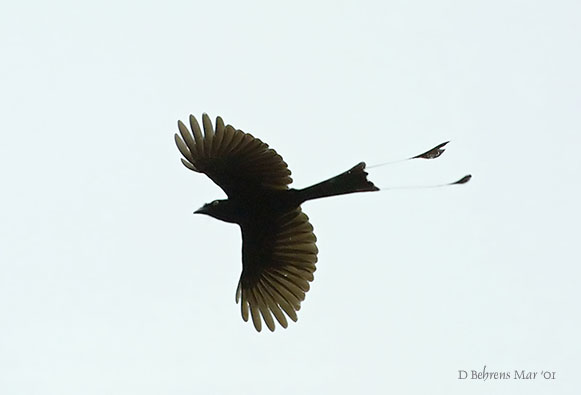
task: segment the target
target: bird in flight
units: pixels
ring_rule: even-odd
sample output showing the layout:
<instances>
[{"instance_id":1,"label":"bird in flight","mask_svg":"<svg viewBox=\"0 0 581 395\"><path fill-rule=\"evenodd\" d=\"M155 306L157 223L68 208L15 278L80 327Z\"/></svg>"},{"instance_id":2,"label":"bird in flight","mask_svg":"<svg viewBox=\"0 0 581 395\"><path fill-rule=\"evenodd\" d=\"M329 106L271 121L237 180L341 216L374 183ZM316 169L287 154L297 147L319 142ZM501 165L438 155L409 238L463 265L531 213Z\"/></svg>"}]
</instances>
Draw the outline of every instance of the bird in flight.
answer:
<instances>
[{"instance_id":1,"label":"bird in flight","mask_svg":"<svg viewBox=\"0 0 581 395\"><path fill-rule=\"evenodd\" d=\"M221 117L216 117L215 128L207 114L202 114L203 133L195 117L191 114L189 120L191 131L178 120L179 134L175 133L175 142L183 157L181 161L189 169L206 175L225 191L229 198L208 203L194 213L207 215L226 222L239 224L242 235L242 271L236 292L236 303L240 302L242 316L245 322L251 317L256 330L261 332L263 319L270 332L275 330L275 319L285 329L288 325L287 317L293 321L297 321L297 313L314 277L317 259L316 237L308 217L301 211L301 204L309 200L358 192L370 192L379 190L368 178L363 161L347 171L327 180L303 189L289 188L291 173L282 157L265 143L251 135L224 123ZM443 151L444 143L429 151L408 159L422 158L429 159L438 157ZM464 183L463 179L455 183Z\"/></svg>"}]
</instances>

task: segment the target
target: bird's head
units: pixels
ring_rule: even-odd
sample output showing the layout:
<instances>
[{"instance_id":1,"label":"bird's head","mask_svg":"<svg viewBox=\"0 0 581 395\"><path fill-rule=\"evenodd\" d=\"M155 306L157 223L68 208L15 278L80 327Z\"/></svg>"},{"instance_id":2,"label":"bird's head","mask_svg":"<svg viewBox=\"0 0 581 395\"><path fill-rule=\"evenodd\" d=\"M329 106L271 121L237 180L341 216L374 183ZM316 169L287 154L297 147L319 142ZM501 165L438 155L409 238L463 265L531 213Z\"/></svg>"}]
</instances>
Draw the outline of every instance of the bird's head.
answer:
<instances>
[{"instance_id":1,"label":"bird's head","mask_svg":"<svg viewBox=\"0 0 581 395\"><path fill-rule=\"evenodd\" d=\"M211 202L206 204L194 212L194 214L204 214L226 222L237 222L238 217L236 208L234 204L229 200L225 199L226 200L215 200Z\"/></svg>"}]
</instances>

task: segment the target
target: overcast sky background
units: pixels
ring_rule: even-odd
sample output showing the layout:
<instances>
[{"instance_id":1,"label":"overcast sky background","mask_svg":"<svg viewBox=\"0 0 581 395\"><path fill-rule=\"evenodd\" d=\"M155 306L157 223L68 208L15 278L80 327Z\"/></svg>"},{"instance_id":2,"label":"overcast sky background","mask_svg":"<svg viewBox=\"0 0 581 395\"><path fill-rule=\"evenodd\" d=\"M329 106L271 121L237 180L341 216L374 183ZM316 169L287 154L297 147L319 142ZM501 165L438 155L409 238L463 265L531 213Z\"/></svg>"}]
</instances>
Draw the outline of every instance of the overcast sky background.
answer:
<instances>
[{"instance_id":1,"label":"overcast sky background","mask_svg":"<svg viewBox=\"0 0 581 395\"><path fill-rule=\"evenodd\" d=\"M577 1L478 1L438 1L196 2L5 2L0 7L1 204L0 209L0 394L387 394L580 394L581 347L579 222L580 210L581 7ZM206 112L261 138L283 155L293 173L294 187L304 187L342 172L364 159L369 165L417 154L441 142L451 140L445 155L434 161L409 162L370 170L370 178L380 187L452 181L470 172L474 177L469 185L439 189L387 191L307 202L303 207L314 225L320 251L315 278L296 322L274 332L256 333L251 323L244 323L233 297L241 268L239 228L191 212L224 193L207 178L182 167L173 139L178 120ZM458 370L483 370L491 371L556 371L556 380L458 380Z\"/></svg>"}]
</instances>

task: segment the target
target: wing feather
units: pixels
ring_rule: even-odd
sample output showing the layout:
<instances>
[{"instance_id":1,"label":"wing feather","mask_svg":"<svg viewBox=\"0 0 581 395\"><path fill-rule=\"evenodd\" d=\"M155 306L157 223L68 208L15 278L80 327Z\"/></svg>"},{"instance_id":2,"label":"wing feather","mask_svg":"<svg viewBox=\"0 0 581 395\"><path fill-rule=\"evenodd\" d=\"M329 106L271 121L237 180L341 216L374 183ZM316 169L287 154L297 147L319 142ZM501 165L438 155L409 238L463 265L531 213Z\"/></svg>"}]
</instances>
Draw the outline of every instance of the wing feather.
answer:
<instances>
[{"instance_id":1,"label":"wing feather","mask_svg":"<svg viewBox=\"0 0 581 395\"><path fill-rule=\"evenodd\" d=\"M182 162L188 169L206 174L230 196L240 196L245 194L256 193L265 190L285 190L292 181L289 170L282 157L266 144L253 136L224 123L221 117L216 117L215 128L207 114L203 114L202 118L203 134L197 119L191 114L189 119L191 132L182 122L178 120L178 128L180 133L175 136L176 144L183 157Z\"/></svg>"},{"instance_id":2,"label":"wing feather","mask_svg":"<svg viewBox=\"0 0 581 395\"><path fill-rule=\"evenodd\" d=\"M249 225L242 225L243 243L243 269L237 290L237 300L241 300L245 320L244 308L249 309L256 329L260 331L262 327L260 316L271 331L275 329L273 316L281 326L286 327L288 323L286 316L295 321L302 301L310 288L310 283L314 278L313 274L316 269L317 255L316 238L307 217L299 207L270 220L273 222L265 226ZM249 307L243 307L246 302Z\"/></svg>"},{"instance_id":3,"label":"wing feather","mask_svg":"<svg viewBox=\"0 0 581 395\"><path fill-rule=\"evenodd\" d=\"M193 171L198 171L191 162L189 162L186 160L182 158L181 157L181 162L188 168Z\"/></svg>"},{"instance_id":4,"label":"wing feather","mask_svg":"<svg viewBox=\"0 0 581 395\"><path fill-rule=\"evenodd\" d=\"M187 161L192 162L194 161L193 156L185 142L181 140L177 134L175 134L175 141L178 148ZM182 160L183 162L183 157Z\"/></svg>"},{"instance_id":5,"label":"wing feather","mask_svg":"<svg viewBox=\"0 0 581 395\"><path fill-rule=\"evenodd\" d=\"M221 117L217 117L216 120L216 131L213 142L214 146L213 153L212 151L213 156L218 157L220 157L222 153L223 149L221 146L225 133L225 128L224 123Z\"/></svg>"},{"instance_id":6,"label":"wing feather","mask_svg":"<svg viewBox=\"0 0 581 395\"><path fill-rule=\"evenodd\" d=\"M204 130L204 150L208 157L212 158L212 145L214 137L215 132L210 119L207 114L203 114L202 118Z\"/></svg>"},{"instance_id":7,"label":"wing feather","mask_svg":"<svg viewBox=\"0 0 581 395\"><path fill-rule=\"evenodd\" d=\"M285 328L288 326L288 323L285 316L280 307L272 295L269 291L269 289L264 286L263 282L259 282L257 285L259 292L261 292L268 304L268 308L273 314L281 326ZM271 330L272 332L274 329L274 324Z\"/></svg>"},{"instance_id":8,"label":"wing feather","mask_svg":"<svg viewBox=\"0 0 581 395\"><path fill-rule=\"evenodd\" d=\"M195 150L198 157L205 157L204 150L203 137L201 129L197 120L193 115L190 115L189 120L190 124L193 134L195 142Z\"/></svg>"}]
</instances>

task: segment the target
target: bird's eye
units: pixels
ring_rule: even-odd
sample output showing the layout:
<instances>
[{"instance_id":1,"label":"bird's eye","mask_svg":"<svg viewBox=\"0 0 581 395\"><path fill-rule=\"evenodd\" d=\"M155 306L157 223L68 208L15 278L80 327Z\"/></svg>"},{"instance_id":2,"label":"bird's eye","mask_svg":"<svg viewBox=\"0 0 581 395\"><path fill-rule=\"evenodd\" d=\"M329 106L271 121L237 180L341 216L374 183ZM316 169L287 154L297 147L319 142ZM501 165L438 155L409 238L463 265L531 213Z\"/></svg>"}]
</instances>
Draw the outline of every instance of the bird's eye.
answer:
<instances>
[{"instance_id":1,"label":"bird's eye","mask_svg":"<svg viewBox=\"0 0 581 395\"><path fill-rule=\"evenodd\" d=\"M216 200L211 203L214 207L215 206L219 204L219 202L220 201Z\"/></svg>"}]
</instances>

